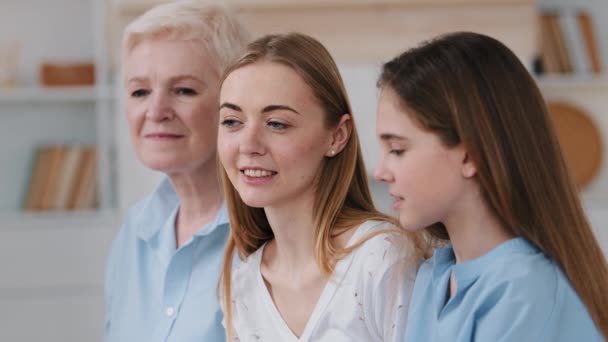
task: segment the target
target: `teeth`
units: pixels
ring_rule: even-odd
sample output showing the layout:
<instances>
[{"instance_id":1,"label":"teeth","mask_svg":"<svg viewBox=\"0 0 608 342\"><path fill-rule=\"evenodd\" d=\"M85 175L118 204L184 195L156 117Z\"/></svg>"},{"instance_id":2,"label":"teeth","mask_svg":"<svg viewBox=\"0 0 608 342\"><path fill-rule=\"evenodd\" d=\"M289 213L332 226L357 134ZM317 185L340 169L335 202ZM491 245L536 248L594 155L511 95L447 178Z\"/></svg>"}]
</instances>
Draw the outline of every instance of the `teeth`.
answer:
<instances>
[{"instance_id":1,"label":"teeth","mask_svg":"<svg viewBox=\"0 0 608 342\"><path fill-rule=\"evenodd\" d=\"M273 175L271 171L263 170L256 169L258 170L256 170L247 169L243 171L245 175L251 177L265 177Z\"/></svg>"}]
</instances>

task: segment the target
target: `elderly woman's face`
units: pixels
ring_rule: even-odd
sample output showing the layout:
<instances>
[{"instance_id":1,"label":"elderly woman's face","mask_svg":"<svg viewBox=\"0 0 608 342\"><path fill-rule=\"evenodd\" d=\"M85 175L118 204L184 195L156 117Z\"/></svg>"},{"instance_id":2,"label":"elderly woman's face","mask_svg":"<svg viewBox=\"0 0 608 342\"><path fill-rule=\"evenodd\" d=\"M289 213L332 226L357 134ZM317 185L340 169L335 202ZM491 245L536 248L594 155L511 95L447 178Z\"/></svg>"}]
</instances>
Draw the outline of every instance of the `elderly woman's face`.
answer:
<instances>
[{"instance_id":1,"label":"elderly woman's face","mask_svg":"<svg viewBox=\"0 0 608 342\"><path fill-rule=\"evenodd\" d=\"M219 77L214 60L188 42L157 38L144 40L136 46L126 58L125 63L126 110L132 143L139 159L148 167L169 174L190 173L194 174L202 169L215 166L215 161L218 114Z\"/></svg>"}]
</instances>

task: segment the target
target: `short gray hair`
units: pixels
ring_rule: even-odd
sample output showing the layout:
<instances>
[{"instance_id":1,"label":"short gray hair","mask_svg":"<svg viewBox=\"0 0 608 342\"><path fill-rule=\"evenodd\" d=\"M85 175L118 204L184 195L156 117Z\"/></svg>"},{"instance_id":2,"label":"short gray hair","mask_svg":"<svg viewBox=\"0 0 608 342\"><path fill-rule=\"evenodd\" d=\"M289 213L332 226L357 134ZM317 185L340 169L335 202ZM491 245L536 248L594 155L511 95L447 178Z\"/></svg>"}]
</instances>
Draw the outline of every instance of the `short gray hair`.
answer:
<instances>
[{"instance_id":1,"label":"short gray hair","mask_svg":"<svg viewBox=\"0 0 608 342\"><path fill-rule=\"evenodd\" d=\"M124 65L125 59L134 48L145 39L160 37L171 39L189 41L195 44L216 61L216 69L220 76L225 69L243 50L250 39L250 35L233 13L224 5L214 0L181 0L155 6L131 22L124 30L122 41L122 60Z\"/></svg>"}]
</instances>

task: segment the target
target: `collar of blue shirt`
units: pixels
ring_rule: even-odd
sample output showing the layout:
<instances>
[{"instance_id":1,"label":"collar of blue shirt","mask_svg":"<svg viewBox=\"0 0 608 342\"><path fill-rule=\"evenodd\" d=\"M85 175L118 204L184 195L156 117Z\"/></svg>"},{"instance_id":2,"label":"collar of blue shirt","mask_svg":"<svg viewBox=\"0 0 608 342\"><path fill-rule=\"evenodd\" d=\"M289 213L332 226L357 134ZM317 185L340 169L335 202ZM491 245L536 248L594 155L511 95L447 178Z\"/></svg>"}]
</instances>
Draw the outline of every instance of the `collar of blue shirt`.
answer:
<instances>
[{"instance_id":1,"label":"collar of blue shirt","mask_svg":"<svg viewBox=\"0 0 608 342\"><path fill-rule=\"evenodd\" d=\"M174 219L174 215L179 205L179 198L171 183L166 176L155 190L152 195L148 197L143 205L143 210L139 211L140 217L134 221L139 223L137 230L137 236L141 239L147 241L158 234L167 223L167 219ZM229 216L224 202L213 223L203 226L194 236L202 236L210 234L221 226L227 226L229 223ZM144 215L144 213L155 213L152 215Z\"/></svg>"},{"instance_id":2,"label":"collar of blue shirt","mask_svg":"<svg viewBox=\"0 0 608 342\"><path fill-rule=\"evenodd\" d=\"M489 268L492 268L495 261L503 256L508 256L514 253L522 253L527 254L538 253L539 251L534 245L522 237L517 237L504 242L493 249L484 255L472 260L457 265L452 245L436 249L432 259L433 265L433 281L438 283L445 273L451 267L460 288L474 281Z\"/></svg>"}]
</instances>

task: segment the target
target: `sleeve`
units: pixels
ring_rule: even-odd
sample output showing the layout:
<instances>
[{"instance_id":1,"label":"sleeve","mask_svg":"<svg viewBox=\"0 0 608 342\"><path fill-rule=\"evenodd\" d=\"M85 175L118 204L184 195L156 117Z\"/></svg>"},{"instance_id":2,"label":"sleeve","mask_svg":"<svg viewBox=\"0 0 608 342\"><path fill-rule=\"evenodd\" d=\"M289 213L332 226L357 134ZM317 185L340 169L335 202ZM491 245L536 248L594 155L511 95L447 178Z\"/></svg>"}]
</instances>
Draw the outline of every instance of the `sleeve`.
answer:
<instances>
[{"instance_id":1,"label":"sleeve","mask_svg":"<svg viewBox=\"0 0 608 342\"><path fill-rule=\"evenodd\" d=\"M108 257L107 256L104 285L104 304L105 308L103 341L108 342L112 339L110 338L112 315L112 301L114 290L113 291L117 278L117 272L116 267L119 253L122 247L122 241L125 229L123 224L118 234L112 243Z\"/></svg>"},{"instance_id":2,"label":"sleeve","mask_svg":"<svg viewBox=\"0 0 608 342\"><path fill-rule=\"evenodd\" d=\"M414 257L411 246L411 242L404 236L399 236L393 233L380 235L382 243L374 247L379 247L368 258L368 272L370 283L366 288L366 316L373 319L367 320L370 330L375 332L381 341L400 341L404 339L410 300L414 285L417 269L421 261Z\"/></svg>"}]
</instances>

